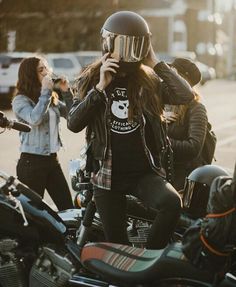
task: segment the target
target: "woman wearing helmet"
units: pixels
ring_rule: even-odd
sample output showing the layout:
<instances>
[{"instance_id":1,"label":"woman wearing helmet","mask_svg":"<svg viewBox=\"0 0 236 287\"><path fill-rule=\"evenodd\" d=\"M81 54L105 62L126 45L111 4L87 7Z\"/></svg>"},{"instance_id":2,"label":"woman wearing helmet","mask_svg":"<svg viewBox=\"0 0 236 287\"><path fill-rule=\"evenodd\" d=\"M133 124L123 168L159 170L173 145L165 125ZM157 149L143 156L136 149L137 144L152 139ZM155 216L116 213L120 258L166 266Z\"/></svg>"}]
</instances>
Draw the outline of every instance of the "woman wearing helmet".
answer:
<instances>
[{"instance_id":1,"label":"woman wearing helmet","mask_svg":"<svg viewBox=\"0 0 236 287\"><path fill-rule=\"evenodd\" d=\"M162 62L158 62L150 42L150 32L146 21L138 14L128 11L123 11L112 14L105 22L101 31L103 57L86 68L79 77L76 89L77 95L68 116L68 128L74 132L79 132L86 128L86 138L88 146L86 170L93 173L94 196L97 208L104 226L107 241L128 244L128 239L126 229L126 194L131 194L138 197L146 205L158 209L158 214L154 222L148 239L147 248L163 248L168 242L178 220L181 208L181 200L177 192L166 180L166 172L161 163L168 147L165 128L162 122L162 108L165 103L174 104L183 104L192 100L194 96L191 87L166 64Z\"/></svg>"},{"instance_id":2,"label":"woman wearing helmet","mask_svg":"<svg viewBox=\"0 0 236 287\"><path fill-rule=\"evenodd\" d=\"M187 104L183 105L165 105L164 110L164 117L168 126L167 130L170 140L173 152L173 168L171 184L179 191L183 189L185 180L189 173L196 168L205 164L204 160L202 156L202 151L206 136L208 120L206 108L200 101L200 96L195 89L194 91L195 95L194 100ZM201 73L195 63L188 59L182 58L176 58L170 65L184 78L186 79L193 88L201 81Z\"/></svg>"}]
</instances>

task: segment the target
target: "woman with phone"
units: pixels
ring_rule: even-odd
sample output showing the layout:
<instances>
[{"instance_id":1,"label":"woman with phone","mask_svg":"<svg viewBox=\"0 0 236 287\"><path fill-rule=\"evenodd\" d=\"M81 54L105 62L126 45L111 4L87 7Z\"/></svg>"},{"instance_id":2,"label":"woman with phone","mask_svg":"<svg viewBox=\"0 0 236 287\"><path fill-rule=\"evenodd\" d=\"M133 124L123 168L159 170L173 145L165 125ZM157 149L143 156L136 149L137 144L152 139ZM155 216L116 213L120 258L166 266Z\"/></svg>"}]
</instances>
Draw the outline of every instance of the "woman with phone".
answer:
<instances>
[{"instance_id":1,"label":"woman with phone","mask_svg":"<svg viewBox=\"0 0 236 287\"><path fill-rule=\"evenodd\" d=\"M191 87L166 64L158 61L151 44L151 34L147 22L139 14L129 11L121 11L113 14L106 20L101 30L102 58L88 66L79 77L75 88L76 96L68 117L68 128L74 132L79 132L87 128L86 138L88 146L86 170L93 173L92 180L96 205L103 224L107 241L128 244L128 239L126 229L126 194L131 194L139 198L146 206L158 209L158 214L152 226L147 245L148 248L163 248L168 243L179 217L181 206L181 200L177 192L166 179L166 172L162 160L166 155L166 151L169 150L165 127L162 120L162 115L164 103L175 104L186 103L192 100L193 94Z\"/></svg>"}]
</instances>

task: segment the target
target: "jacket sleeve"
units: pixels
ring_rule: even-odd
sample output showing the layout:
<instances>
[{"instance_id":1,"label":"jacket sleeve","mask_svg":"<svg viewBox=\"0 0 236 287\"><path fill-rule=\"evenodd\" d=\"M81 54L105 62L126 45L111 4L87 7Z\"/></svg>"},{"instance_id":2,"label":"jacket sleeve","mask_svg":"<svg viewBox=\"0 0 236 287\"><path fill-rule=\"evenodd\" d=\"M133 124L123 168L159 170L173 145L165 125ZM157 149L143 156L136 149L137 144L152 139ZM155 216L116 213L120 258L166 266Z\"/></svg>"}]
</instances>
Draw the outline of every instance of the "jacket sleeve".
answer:
<instances>
[{"instance_id":1,"label":"jacket sleeve","mask_svg":"<svg viewBox=\"0 0 236 287\"><path fill-rule=\"evenodd\" d=\"M162 102L165 104L172 104L176 105L189 103L194 97L194 92L188 82L184 79L164 62L159 62L154 68L155 73L160 77L162 81L161 84L161 94Z\"/></svg>"},{"instance_id":2,"label":"jacket sleeve","mask_svg":"<svg viewBox=\"0 0 236 287\"><path fill-rule=\"evenodd\" d=\"M177 140L170 138L175 160L179 161L186 160L191 160L197 157L200 153L204 144L207 128L207 124L208 120L207 118L207 114L204 104L198 103L193 109L189 111L187 127L188 127L187 134L187 138L183 140Z\"/></svg>"},{"instance_id":3,"label":"jacket sleeve","mask_svg":"<svg viewBox=\"0 0 236 287\"><path fill-rule=\"evenodd\" d=\"M82 100L75 98L67 118L67 125L70 130L76 133L79 132L85 128L89 123L95 116L98 109L99 111L99 106L105 104L106 99L104 94L99 92L95 89L91 89L87 94L85 98Z\"/></svg>"},{"instance_id":4,"label":"jacket sleeve","mask_svg":"<svg viewBox=\"0 0 236 287\"><path fill-rule=\"evenodd\" d=\"M17 117L18 118L23 120L29 124L33 126L35 126L40 125L49 107L51 98L51 90L46 89L41 91L41 94L37 103L34 107L29 98L23 95L18 95L13 99L12 106L13 110Z\"/></svg>"},{"instance_id":5,"label":"jacket sleeve","mask_svg":"<svg viewBox=\"0 0 236 287\"><path fill-rule=\"evenodd\" d=\"M64 101L59 101L59 105L60 115L65 118L67 118L68 113L72 105L73 101L73 95L71 91L70 90L66 92L61 92L62 97Z\"/></svg>"}]
</instances>

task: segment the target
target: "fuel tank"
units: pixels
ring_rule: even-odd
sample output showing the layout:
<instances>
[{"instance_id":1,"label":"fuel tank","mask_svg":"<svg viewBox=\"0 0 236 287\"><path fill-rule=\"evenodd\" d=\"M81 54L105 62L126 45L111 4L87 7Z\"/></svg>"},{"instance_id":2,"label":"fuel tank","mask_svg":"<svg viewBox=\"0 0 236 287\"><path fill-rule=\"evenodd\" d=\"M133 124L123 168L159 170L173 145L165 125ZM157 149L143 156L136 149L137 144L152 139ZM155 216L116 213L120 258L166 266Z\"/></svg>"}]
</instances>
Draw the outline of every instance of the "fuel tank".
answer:
<instances>
[{"instance_id":1,"label":"fuel tank","mask_svg":"<svg viewBox=\"0 0 236 287\"><path fill-rule=\"evenodd\" d=\"M19 193L16 199L20 201L25 215L26 220L24 219L20 209L15 207L16 203L12 200L7 199L7 198L0 195L0 235L8 235L16 236L26 241L29 240L36 240L40 242L54 243L63 242L67 233L67 228L63 221L54 210L51 209L39 196L35 195Z\"/></svg>"}]
</instances>

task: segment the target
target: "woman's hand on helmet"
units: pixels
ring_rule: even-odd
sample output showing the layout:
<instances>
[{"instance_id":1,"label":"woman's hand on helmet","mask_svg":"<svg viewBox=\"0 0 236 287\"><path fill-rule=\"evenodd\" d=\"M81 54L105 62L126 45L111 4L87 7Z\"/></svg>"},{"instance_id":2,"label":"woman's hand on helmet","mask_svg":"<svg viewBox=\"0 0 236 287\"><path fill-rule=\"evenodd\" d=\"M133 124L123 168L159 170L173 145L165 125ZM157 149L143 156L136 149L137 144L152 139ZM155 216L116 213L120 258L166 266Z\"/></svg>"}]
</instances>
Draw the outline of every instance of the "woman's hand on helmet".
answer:
<instances>
[{"instance_id":1,"label":"woman's hand on helmet","mask_svg":"<svg viewBox=\"0 0 236 287\"><path fill-rule=\"evenodd\" d=\"M156 67L155 66L159 61L154 51L151 42L150 45L149 50L147 55L142 61L143 64L148 66L152 68Z\"/></svg>"},{"instance_id":2,"label":"woman's hand on helmet","mask_svg":"<svg viewBox=\"0 0 236 287\"><path fill-rule=\"evenodd\" d=\"M109 55L111 54L107 53L102 57L102 64L100 70L100 78L99 82L96 86L96 88L102 91L110 84L113 78L114 74L116 74L119 67L119 61L116 59L109 57Z\"/></svg>"}]
</instances>

